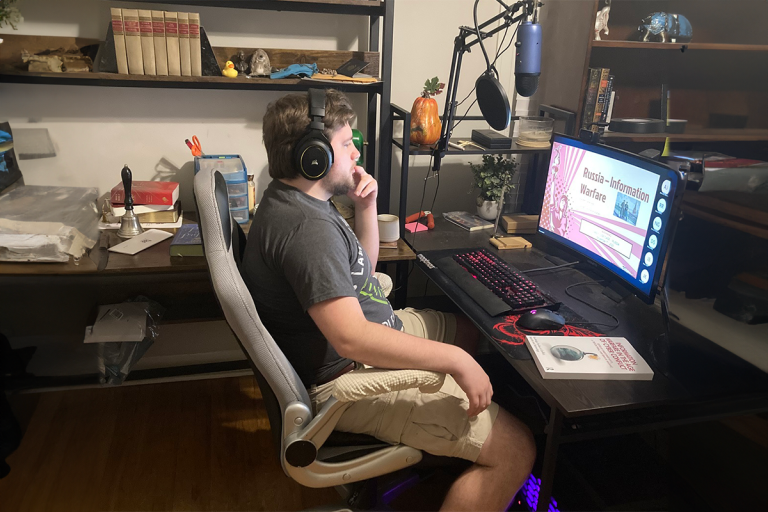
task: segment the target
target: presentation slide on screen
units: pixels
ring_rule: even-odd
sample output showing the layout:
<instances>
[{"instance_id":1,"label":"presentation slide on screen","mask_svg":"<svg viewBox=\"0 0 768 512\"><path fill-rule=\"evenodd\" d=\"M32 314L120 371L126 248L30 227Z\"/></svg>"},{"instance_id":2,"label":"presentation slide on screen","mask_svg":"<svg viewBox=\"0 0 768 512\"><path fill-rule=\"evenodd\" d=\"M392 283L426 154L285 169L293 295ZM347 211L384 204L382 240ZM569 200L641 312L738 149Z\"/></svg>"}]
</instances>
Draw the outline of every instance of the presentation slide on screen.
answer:
<instances>
[{"instance_id":1,"label":"presentation slide on screen","mask_svg":"<svg viewBox=\"0 0 768 512\"><path fill-rule=\"evenodd\" d=\"M602 257L636 278L643 254L644 244L651 220L654 215L654 202L660 176L643 169L591 152L556 142L553 146L540 223L540 227L563 237Z\"/></svg>"}]
</instances>

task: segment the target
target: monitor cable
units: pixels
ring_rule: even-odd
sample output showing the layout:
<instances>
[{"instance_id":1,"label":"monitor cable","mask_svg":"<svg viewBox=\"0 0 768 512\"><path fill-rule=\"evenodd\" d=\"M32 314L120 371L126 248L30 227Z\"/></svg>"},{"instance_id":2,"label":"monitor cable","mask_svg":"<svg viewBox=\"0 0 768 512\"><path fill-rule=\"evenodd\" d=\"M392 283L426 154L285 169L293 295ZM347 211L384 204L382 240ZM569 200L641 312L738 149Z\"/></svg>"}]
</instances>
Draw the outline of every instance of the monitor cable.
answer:
<instances>
[{"instance_id":1,"label":"monitor cable","mask_svg":"<svg viewBox=\"0 0 768 512\"><path fill-rule=\"evenodd\" d=\"M550 271L559 269L564 268L572 267L580 263L579 261L571 262L559 265L554 266L537 268L519 271L520 273L525 274L534 272L545 271Z\"/></svg>"},{"instance_id":2,"label":"monitor cable","mask_svg":"<svg viewBox=\"0 0 768 512\"><path fill-rule=\"evenodd\" d=\"M610 324L598 322L582 322L574 323L568 322L568 325L592 325L607 326L609 331L613 330L619 327L620 321L617 317L606 311L576 296L570 292L571 289L578 286L599 284L603 281L597 281L592 280L588 281L584 281L572 284L565 288L565 293L570 297L612 318L615 322L615 324Z\"/></svg>"}]
</instances>

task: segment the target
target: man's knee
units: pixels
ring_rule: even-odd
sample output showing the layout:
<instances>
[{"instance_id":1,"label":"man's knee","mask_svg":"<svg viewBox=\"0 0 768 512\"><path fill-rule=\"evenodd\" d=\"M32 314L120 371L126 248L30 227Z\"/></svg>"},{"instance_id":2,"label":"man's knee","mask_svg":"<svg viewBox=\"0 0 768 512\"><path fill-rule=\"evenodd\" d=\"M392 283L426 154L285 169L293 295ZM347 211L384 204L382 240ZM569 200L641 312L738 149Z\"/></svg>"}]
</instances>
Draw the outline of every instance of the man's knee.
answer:
<instances>
[{"instance_id":1,"label":"man's knee","mask_svg":"<svg viewBox=\"0 0 768 512\"><path fill-rule=\"evenodd\" d=\"M536 456L536 447L534 438L529 428L519 420L501 408L493 427L492 433L497 442L495 448L489 455L494 459L492 465L514 466L529 471L533 466Z\"/></svg>"}]
</instances>

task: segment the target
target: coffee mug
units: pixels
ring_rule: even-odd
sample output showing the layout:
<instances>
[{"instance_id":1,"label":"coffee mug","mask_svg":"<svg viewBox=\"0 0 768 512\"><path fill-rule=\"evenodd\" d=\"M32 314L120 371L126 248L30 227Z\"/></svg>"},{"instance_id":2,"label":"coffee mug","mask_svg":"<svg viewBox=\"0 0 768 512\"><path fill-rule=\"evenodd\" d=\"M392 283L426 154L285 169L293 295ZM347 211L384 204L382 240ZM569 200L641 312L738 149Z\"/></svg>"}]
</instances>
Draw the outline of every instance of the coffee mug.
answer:
<instances>
[{"instance_id":1,"label":"coffee mug","mask_svg":"<svg viewBox=\"0 0 768 512\"><path fill-rule=\"evenodd\" d=\"M399 223L399 219L396 215L386 214L379 214L377 217L378 222L379 236L381 242L392 242L396 241L400 238Z\"/></svg>"}]
</instances>

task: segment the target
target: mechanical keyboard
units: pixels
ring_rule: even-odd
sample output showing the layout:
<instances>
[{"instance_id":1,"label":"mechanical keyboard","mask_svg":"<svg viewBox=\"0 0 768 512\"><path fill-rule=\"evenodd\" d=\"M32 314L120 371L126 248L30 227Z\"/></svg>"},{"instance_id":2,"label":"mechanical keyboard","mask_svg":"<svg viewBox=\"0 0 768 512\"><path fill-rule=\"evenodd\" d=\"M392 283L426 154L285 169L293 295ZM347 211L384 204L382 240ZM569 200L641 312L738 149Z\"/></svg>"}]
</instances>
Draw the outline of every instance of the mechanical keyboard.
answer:
<instances>
[{"instance_id":1,"label":"mechanical keyboard","mask_svg":"<svg viewBox=\"0 0 768 512\"><path fill-rule=\"evenodd\" d=\"M517 270L485 249L478 249L455 254L451 257L442 258L436 262L437 266L457 285L461 288L491 316L495 316L506 313L522 313L536 308L553 306L556 304L537 289L536 285L525 277Z\"/></svg>"}]
</instances>

